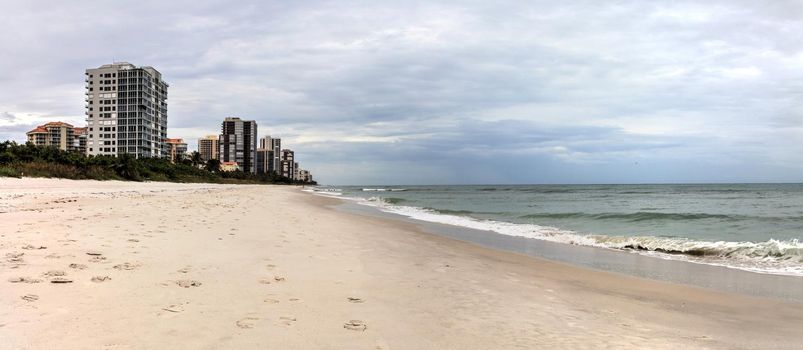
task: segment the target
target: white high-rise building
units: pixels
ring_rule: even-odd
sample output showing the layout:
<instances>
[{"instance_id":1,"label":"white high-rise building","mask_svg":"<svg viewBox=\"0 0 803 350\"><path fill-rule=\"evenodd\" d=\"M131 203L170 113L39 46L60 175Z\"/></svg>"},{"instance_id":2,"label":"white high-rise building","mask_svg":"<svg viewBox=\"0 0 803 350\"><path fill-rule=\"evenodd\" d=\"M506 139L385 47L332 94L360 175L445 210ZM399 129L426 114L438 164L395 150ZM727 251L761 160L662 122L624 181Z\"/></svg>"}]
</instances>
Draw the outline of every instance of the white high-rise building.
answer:
<instances>
[{"instance_id":1,"label":"white high-rise building","mask_svg":"<svg viewBox=\"0 0 803 350\"><path fill-rule=\"evenodd\" d=\"M86 70L86 94L87 136L86 155L114 155L131 154L138 158L145 157L164 157L168 155L164 140L167 138L167 94L168 84L162 80L161 73L151 67L138 67L126 62L118 62Z\"/></svg>"}]
</instances>

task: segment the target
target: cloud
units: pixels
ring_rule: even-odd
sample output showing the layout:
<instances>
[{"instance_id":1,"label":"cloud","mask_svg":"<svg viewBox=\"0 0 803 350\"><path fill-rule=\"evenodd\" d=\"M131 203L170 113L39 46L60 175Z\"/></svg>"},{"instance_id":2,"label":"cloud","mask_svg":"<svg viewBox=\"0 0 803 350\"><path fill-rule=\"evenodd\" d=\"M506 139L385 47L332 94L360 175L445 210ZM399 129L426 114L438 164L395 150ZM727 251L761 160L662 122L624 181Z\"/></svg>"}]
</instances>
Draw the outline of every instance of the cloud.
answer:
<instances>
[{"instance_id":1,"label":"cloud","mask_svg":"<svg viewBox=\"0 0 803 350\"><path fill-rule=\"evenodd\" d=\"M13 123L17 120L16 116L8 112L4 112L0 113L0 120L11 123Z\"/></svg>"},{"instance_id":2,"label":"cloud","mask_svg":"<svg viewBox=\"0 0 803 350\"><path fill-rule=\"evenodd\" d=\"M567 4L544 1L491 3L323 1L243 1L234 6L222 1L178 1L167 3L143 1L30 4L4 4L0 16L5 35L0 38L0 111L0 137L25 140L14 128L58 119L81 125L84 118L83 69L118 60L157 67L170 84L168 104L168 136L185 138L192 148L196 137L217 133L224 116L237 116L258 120L260 133L280 136L317 178L330 183L524 182L785 181L803 176L801 92L803 77L803 43L795 39L803 24L794 14L803 9L796 1L775 1L770 4L741 1L616 2L578 1ZM127 16L96 16L111 11Z\"/></svg>"}]
</instances>

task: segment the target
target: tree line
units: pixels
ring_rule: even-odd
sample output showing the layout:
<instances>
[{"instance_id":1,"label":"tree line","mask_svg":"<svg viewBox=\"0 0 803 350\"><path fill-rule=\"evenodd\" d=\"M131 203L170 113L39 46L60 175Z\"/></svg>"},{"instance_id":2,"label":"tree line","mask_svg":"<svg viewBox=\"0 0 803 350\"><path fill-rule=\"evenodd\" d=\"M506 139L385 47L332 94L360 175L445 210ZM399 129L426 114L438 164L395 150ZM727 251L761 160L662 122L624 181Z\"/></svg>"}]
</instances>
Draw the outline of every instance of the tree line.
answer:
<instances>
[{"instance_id":1,"label":"tree line","mask_svg":"<svg viewBox=\"0 0 803 350\"><path fill-rule=\"evenodd\" d=\"M275 174L256 174L240 171L220 171L220 161L213 159L203 164L200 153L194 152L186 159L181 159L172 164L169 159L155 158L139 158L126 154L116 156L87 156L81 153L61 150L51 146L38 146L31 143L21 144L11 141L0 142L0 177L48 177L74 179L145 181L192 182L225 183L263 183L286 184L315 184L295 180Z\"/></svg>"}]
</instances>

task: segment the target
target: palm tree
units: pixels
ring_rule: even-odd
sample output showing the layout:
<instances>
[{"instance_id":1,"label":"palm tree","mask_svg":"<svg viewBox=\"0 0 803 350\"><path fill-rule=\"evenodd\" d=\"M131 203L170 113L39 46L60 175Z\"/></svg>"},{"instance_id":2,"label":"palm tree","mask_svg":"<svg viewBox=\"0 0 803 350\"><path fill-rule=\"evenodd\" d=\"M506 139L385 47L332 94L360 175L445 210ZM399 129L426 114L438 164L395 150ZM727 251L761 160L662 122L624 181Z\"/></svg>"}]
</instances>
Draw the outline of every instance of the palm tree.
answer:
<instances>
[{"instance_id":1,"label":"palm tree","mask_svg":"<svg viewBox=\"0 0 803 350\"><path fill-rule=\"evenodd\" d=\"M200 153L196 151L193 151L191 155L191 161L193 166L197 167L198 165L203 163Z\"/></svg>"}]
</instances>

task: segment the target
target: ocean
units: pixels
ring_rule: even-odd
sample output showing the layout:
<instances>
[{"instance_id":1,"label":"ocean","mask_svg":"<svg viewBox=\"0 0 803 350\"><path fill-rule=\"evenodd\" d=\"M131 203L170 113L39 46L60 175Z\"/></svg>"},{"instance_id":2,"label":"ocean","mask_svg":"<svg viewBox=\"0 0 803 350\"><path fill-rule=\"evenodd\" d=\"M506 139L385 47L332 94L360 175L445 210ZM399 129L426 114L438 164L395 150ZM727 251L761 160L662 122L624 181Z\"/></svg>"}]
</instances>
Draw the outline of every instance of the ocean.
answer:
<instances>
[{"instance_id":1,"label":"ocean","mask_svg":"<svg viewBox=\"0 0 803 350\"><path fill-rule=\"evenodd\" d=\"M493 233L568 244L590 246L704 264L716 265L762 273L803 276L803 184L663 184L659 185L482 185L460 186L401 186L373 187L365 186L317 187L316 192L349 200L414 219L489 231Z\"/></svg>"}]
</instances>

